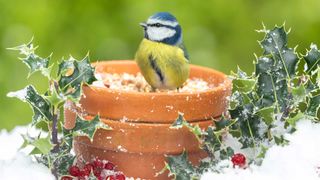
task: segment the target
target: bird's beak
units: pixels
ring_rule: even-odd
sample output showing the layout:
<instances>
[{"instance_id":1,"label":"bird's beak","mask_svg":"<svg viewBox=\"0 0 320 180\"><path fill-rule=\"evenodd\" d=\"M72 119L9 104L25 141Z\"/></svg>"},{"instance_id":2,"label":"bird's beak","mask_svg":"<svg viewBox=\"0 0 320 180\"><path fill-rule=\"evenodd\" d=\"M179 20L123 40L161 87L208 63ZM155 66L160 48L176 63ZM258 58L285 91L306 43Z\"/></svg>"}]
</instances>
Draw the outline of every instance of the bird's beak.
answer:
<instances>
[{"instance_id":1,"label":"bird's beak","mask_svg":"<svg viewBox=\"0 0 320 180\"><path fill-rule=\"evenodd\" d=\"M147 24L145 22L141 22L143 23L140 23L140 27L141 25L145 30L147 26Z\"/></svg>"}]
</instances>

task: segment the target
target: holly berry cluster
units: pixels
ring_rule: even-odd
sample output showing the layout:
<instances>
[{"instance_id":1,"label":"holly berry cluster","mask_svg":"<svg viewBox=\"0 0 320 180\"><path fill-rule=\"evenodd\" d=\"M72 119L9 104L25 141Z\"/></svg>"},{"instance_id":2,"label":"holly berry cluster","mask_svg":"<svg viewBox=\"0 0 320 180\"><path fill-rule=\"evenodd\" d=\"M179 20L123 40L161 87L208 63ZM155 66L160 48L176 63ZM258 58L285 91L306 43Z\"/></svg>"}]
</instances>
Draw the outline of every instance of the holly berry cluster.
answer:
<instances>
[{"instance_id":1,"label":"holly berry cluster","mask_svg":"<svg viewBox=\"0 0 320 180\"><path fill-rule=\"evenodd\" d=\"M237 167L245 169L246 163L246 158L243 154L239 153L237 153L233 155L231 159L231 161L233 164L234 169L236 167Z\"/></svg>"},{"instance_id":2,"label":"holly berry cluster","mask_svg":"<svg viewBox=\"0 0 320 180\"><path fill-rule=\"evenodd\" d=\"M92 179L89 177L96 177L96 179L101 180L125 180L126 178L124 174L122 172L116 171L115 165L111 162L105 160L101 160L97 158L92 161L93 162L88 162L83 165L72 165L69 169L69 174L71 175L66 175L61 177L61 180L85 180Z\"/></svg>"}]
</instances>

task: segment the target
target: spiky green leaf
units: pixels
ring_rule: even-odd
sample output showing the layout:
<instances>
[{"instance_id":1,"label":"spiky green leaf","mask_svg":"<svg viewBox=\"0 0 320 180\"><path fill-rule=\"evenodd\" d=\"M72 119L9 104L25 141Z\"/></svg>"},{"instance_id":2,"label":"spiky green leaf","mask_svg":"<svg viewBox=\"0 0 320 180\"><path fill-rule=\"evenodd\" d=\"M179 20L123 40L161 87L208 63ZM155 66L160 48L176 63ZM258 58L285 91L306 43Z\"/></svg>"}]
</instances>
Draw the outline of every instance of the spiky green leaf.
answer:
<instances>
[{"instance_id":1,"label":"spiky green leaf","mask_svg":"<svg viewBox=\"0 0 320 180\"><path fill-rule=\"evenodd\" d=\"M293 87L292 88L292 94L295 105L296 104L301 102L305 102L307 97L307 92L304 84L301 84L301 85Z\"/></svg>"},{"instance_id":2,"label":"spiky green leaf","mask_svg":"<svg viewBox=\"0 0 320 180\"><path fill-rule=\"evenodd\" d=\"M233 91L239 91L241 93L247 93L251 91L255 88L256 83L256 79L250 77L249 78L245 72L243 72L238 66L238 70L237 73L233 73L233 77L232 75L233 81Z\"/></svg>"},{"instance_id":3,"label":"spiky green leaf","mask_svg":"<svg viewBox=\"0 0 320 180\"><path fill-rule=\"evenodd\" d=\"M169 175L173 175L176 180L181 180L192 179L193 175L194 177L193 173L195 170L190 162L189 163L188 157L186 152L184 151L181 155L175 156L167 156L167 161L166 166L170 173Z\"/></svg>"},{"instance_id":4,"label":"spiky green leaf","mask_svg":"<svg viewBox=\"0 0 320 180\"><path fill-rule=\"evenodd\" d=\"M92 142L95 132L98 130L96 129L102 128L107 130L111 130L112 128L105 124L106 123L101 122L99 116L95 116L92 120L87 120L80 118L82 117L77 116L76 121L75 127L72 130L73 135L80 136L87 136Z\"/></svg>"},{"instance_id":5,"label":"spiky green leaf","mask_svg":"<svg viewBox=\"0 0 320 180\"><path fill-rule=\"evenodd\" d=\"M40 153L41 151L41 154L47 155L53 147L54 146L51 142L50 140L50 136L48 134L48 136L44 138L40 138L36 139L31 143L35 148L39 150Z\"/></svg>"},{"instance_id":6,"label":"spiky green leaf","mask_svg":"<svg viewBox=\"0 0 320 180\"><path fill-rule=\"evenodd\" d=\"M9 97L15 97L19 99L24 102L26 102L32 107L34 114L32 120L32 125L35 125L44 119L50 121L52 120L52 116L51 107L50 103L38 93L32 85L28 85L28 86L21 90L15 92L11 92L6 95Z\"/></svg>"},{"instance_id":7,"label":"spiky green leaf","mask_svg":"<svg viewBox=\"0 0 320 180\"><path fill-rule=\"evenodd\" d=\"M293 127L295 127L297 122L306 116L301 112L298 113L292 117L288 118L286 121Z\"/></svg>"},{"instance_id":8,"label":"spiky green leaf","mask_svg":"<svg viewBox=\"0 0 320 180\"><path fill-rule=\"evenodd\" d=\"M317 70L317 66L320 66L320 52L315 44L311 44L310 49L304 57L304 58L307 63L308 68L307 72L311 72L315 70L316 68Z\"/></svg>"},{"instance_id":9,"label":"spiky green leaf","mask_svg":"<svg viewBox=\"0 0 320 180\"><path fill-rule=\"evenodd\" d=\"M182 113L180 113L179 112L178 117L175 121L170 127L170 128L177 129L182 128L185 122L183 121L185 121Z\"/></svg>"},{"instance_id":10,"label":"spiky green leaf","mask_svg":"<svg viewBox=\"0 0 320 180\"><path fill-rule=\"evenodd\" d=\"M258 93L262 100L264 107L270 106L275 103L279 105L279 109L283 109L288 102L288 98L280 98L283 97L287 97L289 93L287 84L290 80L295 74L295 70L299 59L294 50L287 47L287 33L283 27L276 27L270 31L266 31L265 37L260 43L264 50L264 54L257 59L256 68L256 74L258 77Z\"/></svg>"},{"instance_id":11,"label":"spiky green leaf","mask_svg":"<svg viewBox=\"0 0 320 180\"><path fill-rule=\"evenodd\" d=\"M306 114L315 118L317 118L318 112L320 108L320 94L318 94L310 98L308 105L307 111L306 112L308 113Z\"/></svg>"},{"instance_id":12,"label":"spiky green leaf","mask_svg":"<svg viewBox=\"0 0 320 180\"><path fill-rule=\"evenodd\" d=\"M85 58L80 61L77 60L71 57L67 60L63 61L59 64L59 68L58 73L59 79L58 83L61 90L68 98L69 99L75 102L79 100L81 94L81 90L82 84L90 84L97 79L95 78L94 73L94 69L91 65L89 61L89 57L87 55Z\"/></svg>"},{"instance_id":13,"label":"spiky green leaf","mask_svg":"<svg viewBox=\"0 0 320 180\"><path fill-rule=\"evenodd\" d=\"M12 50L16 50L20 52L20 54L25 55L25 57L21 58L20 59L26 64L29 69L29 74L28 76L32 75L33 73L37 71L41 71L43 75L49 78L50 80L50 75L52 67L49 67L49 62L51 58L51 55L46 58L43 58L34 53L37 48L36 46L35 48L31 40L29 43L18 46L17 47L9 48L8 49Z\"/></svg>"},{"instance_id":14,"label":"spiky green leaf","mask_svg":"<svg viewBox=\"0 0 320 180\"><path fill-rule=\"evenodd\" d=\"M275 107L273 106L269 106L271 107L266 107L261 109L257 111L257 113L263 120L266 124L267 125L271 125L273 123L274 119L274 115Z\"/></svg>"}]
</instances>

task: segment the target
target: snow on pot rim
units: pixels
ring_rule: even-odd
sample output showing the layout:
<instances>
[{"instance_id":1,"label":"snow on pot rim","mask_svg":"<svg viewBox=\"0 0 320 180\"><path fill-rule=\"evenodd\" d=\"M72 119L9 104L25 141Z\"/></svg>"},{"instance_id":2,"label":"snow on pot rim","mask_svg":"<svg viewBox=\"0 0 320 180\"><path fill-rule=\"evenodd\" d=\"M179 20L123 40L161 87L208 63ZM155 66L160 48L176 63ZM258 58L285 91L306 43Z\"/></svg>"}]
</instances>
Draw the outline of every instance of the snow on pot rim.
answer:
<instances>
[{"instance_id":1,"label":"snow on pot rim","mask_svg":"<svg viewBox=\"0 0 320 180\"><path fill-rule=\"evenodd\" d=\"M86 86L83 87L83 91L84 95L80 102L81 105L84 111L91 115L99 114L100 116L108 119L117 120L122 119L124 115L129 121L136 122L167 123L172 123L177 117L179 112L183 113L186 120L192 122L219 117L225 111L227 104L227 98L231 92L231 82L226 75L218 71L208 68L194 65L190 65L190 78L200 78L215 86L211 89L198 92L181 92L177 93L159 92L141 92L125 91L110 89L106 87ZM135 74L139 72L139 68L133 60L118 60L114 61L105 61L93 63L96 68L96 73L122 73Z\"/></svg>"}]
</instances>

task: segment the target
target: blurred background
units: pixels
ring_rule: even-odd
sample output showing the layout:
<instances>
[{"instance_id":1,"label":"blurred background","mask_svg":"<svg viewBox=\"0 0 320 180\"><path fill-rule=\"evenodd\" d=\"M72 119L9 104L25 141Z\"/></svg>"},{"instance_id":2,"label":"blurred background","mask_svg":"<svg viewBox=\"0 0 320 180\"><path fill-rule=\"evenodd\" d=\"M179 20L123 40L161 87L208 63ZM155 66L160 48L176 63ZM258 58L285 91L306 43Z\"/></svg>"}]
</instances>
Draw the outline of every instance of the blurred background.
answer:
<instances>
[{"instance_id":1,"label":"blurred background","mask_svg":"<svg viewBox=\"0 0 320 180\"><path fill-rule=\"evenodd\" d=\"M275 24L282 25L285 21L287 29L292 28L289 41L289 46L294 47L298 44L297 51L304 52L312 42L320 45L320 17L319 12L320 0L270 0L266 1L260 0L209 0L205 1L191 0L172 1L150 0L133 1L129 0L119 0L115 1L99 0L92 1L84 0L9 0L0 0L0 128L12 129L17 125L23 125L31 122L32 110L24 103L17 99L5 97L8 92L24 88L27 84L32 83L42 92L47 88L46 80L38 73L26 80L28 71L24 64L17 59L18 53L9 51L5 48L27 43L33 36L35 45L39 45L37 53L44 58L53 52L52 62L57 62L63 57L67 57L71 54L78 59L84 57L90 51L91 61L99 60L132 59L143 36L142 30L138 24L155 12L166 11L173 13L179 21L183 29L185 43L189 52L192 63L214 68L228 74L239 65L243 70L250 72L254 69L252 63L254 59L253 53L261 54L261 50L257 40L261 40L264 36L254 31L262 28L262 21L269 28L273 28Z\"/></svg>"}]
</instances>

